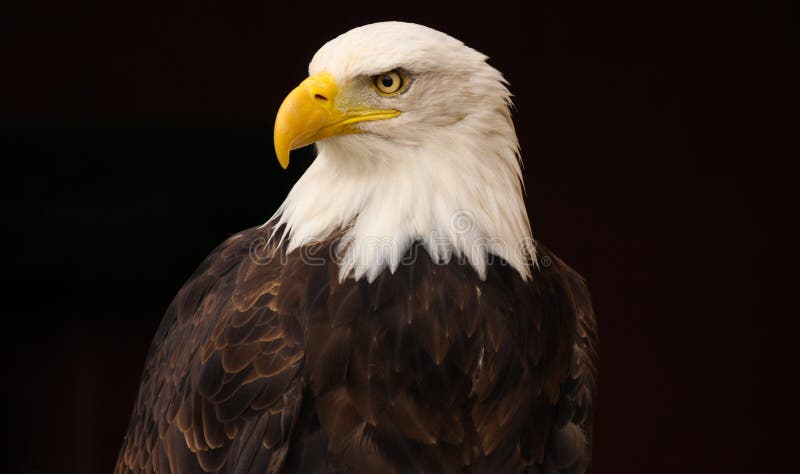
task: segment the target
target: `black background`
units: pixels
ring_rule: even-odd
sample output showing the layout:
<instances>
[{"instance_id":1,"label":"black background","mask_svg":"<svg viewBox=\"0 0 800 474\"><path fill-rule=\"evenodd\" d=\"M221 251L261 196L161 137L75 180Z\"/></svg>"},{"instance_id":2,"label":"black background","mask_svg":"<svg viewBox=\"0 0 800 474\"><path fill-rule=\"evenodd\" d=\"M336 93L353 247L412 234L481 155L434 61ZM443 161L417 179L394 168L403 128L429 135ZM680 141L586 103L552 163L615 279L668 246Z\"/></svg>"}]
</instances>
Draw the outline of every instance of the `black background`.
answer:
<instances>
[{"instance_id":1,"label":"black background","mask_svg":"<svg viewBox=\"0 0 800 474\"><path fill-rule=\"evenodd\" d=\"M281 172L270 145L273 116L285 94L304 77L309 59L323 42L357 25L387 19L413 20L446 32L487 54L510 81L516 104L515 118L524 156L527 200L535 235L589 279L599 317L601 336L601 384L595 460L596 473L779 472L796 456L794 339L792 234L794 178L783 164L796 158L780 139L794 105L788 71L799 57L786 46L794 11L776 4L596 2L589 6L566 2L452 4L339 0L316 5L301 1L277 6L265 1L144 2L35 2L3 6L0 106L3 245L2 349L4 473L110 473L128 420L148 344L169 301L202 258L230 233L265 222L313 157L308 150L295 154L289 172Z\"/></svg>"}]
</instances>

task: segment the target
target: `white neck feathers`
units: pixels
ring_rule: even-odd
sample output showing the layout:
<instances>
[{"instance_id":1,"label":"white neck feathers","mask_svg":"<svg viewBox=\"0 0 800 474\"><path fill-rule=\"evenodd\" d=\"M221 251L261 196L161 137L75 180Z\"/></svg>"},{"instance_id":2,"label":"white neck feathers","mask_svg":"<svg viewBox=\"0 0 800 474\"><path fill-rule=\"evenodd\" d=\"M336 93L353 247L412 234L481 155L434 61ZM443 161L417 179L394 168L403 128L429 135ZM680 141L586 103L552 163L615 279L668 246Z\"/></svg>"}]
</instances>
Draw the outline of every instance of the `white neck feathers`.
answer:
<instances>
[{"instance_id":1,"label":"white neck feathers","mask_svg":"<svg viewBox=\"0 0 800 474\"><path fill-rule=\"evenodd\" d=\"M394 271L413 242L420 240L434 261L445 262L454 257L466 258L481 278L485 278L487 264L503 261L516 269L524 279L530 278L530 264L535 258L532 236L523 198L517 141L506 102L500 107L469 115L452 124L425 131L420 140L401 143L370 134L336 136L317 143L319 154L269 222L283 232L273 238L288 242L287 251L325 240L342 231L343 237L335 255L340 266L340 279L366 277L370 282L384 270Z\"/></svg>"}]
</instances>

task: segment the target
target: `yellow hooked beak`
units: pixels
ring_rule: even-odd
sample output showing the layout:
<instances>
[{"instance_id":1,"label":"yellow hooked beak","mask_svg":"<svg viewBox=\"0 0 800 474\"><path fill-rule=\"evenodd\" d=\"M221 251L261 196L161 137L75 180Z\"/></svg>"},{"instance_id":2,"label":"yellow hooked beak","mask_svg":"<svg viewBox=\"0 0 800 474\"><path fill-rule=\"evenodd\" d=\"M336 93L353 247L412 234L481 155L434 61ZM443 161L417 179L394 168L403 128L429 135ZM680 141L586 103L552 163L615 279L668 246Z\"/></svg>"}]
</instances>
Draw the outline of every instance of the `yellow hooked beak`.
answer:
<instances>
[{"instance_id":1,"label":"yellow hooked beak","mask_svg":"<svg viewBox=\"0 0 800 474\"><path fill-rule=\"evenodd\" d=\"M335 79L331 74L324 72L306 79L285 98L277 113L274 130L274 145L278 161L284 169L288 168L290 151L332 136L348 133L356 133L359 131L350 125L358 122L393 118L401 113L397 110L380 110L357 106L339 108L337 103L338 87Z\"/></svg>"}]
</instances>

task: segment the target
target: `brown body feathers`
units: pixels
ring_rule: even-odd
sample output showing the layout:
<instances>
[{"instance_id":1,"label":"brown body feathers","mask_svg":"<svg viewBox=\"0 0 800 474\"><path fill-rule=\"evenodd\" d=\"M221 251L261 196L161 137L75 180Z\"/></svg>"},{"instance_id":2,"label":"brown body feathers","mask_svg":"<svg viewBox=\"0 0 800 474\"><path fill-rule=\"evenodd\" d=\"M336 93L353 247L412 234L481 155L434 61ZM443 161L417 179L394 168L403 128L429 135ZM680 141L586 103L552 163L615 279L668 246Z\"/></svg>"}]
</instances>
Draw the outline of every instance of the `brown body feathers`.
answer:
<instances>
[{"instance_id":1,"label":"brown body feathers","mask_svg":"<svg viewBox=\"0 0 800 474\"><path fill-rule=\"evenodd\" d=\"M338 282L338 265L320 256L330 255L325 244L310 262L297 251L284 256L280 247L263 248L270 229L250 229L227 240L210 255L174 298L153 341L128 430L114 472L197 473L427 473L498 472L586 473L590 460L591 426L597 377L596 328L588 293L580 276L541 247L529 282L502 261L489 265L483 282L467 263L435 264L418 244L393 274L386 270L371 283L349 279Z\"/></svg>"}]
</instances>

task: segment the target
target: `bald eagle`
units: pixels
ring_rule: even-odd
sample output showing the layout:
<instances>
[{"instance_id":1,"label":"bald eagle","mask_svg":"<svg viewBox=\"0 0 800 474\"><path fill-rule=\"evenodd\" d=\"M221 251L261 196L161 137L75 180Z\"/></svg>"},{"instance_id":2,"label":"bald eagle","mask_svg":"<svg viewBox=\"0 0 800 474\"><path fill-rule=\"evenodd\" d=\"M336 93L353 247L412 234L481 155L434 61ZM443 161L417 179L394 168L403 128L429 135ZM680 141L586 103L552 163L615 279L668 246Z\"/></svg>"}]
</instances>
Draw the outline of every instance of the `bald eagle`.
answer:
<instances>
[{"instance_id":1,"label":"bald eagle","mask_svg":"<svg viewBox=\"0 0 800 474\"><path fill-rule=\"evenodd\" d=\"M286 168L290 151L316 142L318 155L267 224L233 235L207 257L170 304L150 349L130 423L114 472L199 473L518 473L583 473L589 469L597 377L597 337L593 311L583 278L533 239L523 199L518 143L510 114L511 98L502 74L487 64L487 57L442 33L413 23L387 22L358 27L328 42L312 57L308 78L289 94L278 111L273 135L277 159Z\"/></svg>"}]
</instances>

